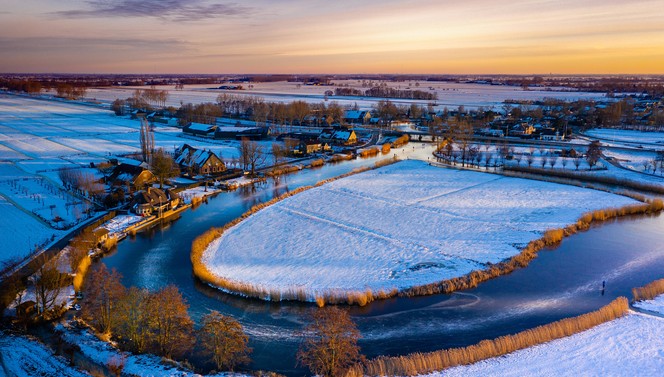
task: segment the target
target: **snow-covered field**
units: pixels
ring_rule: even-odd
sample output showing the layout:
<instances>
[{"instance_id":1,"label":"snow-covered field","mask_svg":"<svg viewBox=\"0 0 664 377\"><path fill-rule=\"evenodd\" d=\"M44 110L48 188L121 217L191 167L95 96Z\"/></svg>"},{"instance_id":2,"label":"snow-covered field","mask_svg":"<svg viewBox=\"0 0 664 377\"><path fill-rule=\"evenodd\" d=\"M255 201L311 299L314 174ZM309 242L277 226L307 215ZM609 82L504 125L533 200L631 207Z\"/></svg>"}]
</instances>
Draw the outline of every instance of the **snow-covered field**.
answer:
<instances>
[{"instance_id":1,"label":"snow-covered field","mask_svg":"<svg viewBox=\"0 0 664 377\"><path fill-rule=\"evenodd\" d=\"M425 101L393 99L394 103L417 103L425 105L431 102L436 103L435 110L441 110L445 107L454 108L461 106L468 108L491 107L501 110L504 101L509 99L520 100L539 100L550 98L573 101L578 99L599 100L608 100L604 94L596 93L565 91L550 91L533 88L525 92L521 87L507 86L496 86L471 83L459 83L421 81L387 82L388 86L399 89L419 90L437 94L438 101ZM186 85L184 90L174 90L174 86L157 86L157 89L170 91L167 105L179 106L180 102L191 103L216 102L216 97L220 94L247 96L258 96L269 102L289 102L299 100L311 103L325 102L325 92L340 86L346 86L362 90L369 89L363 86L360 80L334 80L335 86L309 86L294 82L251 83L252 87L243 83L245 90L218 90L219 84L195 85ZM110 102L118 98L124 99L130 97L136 89L146 89L146 87L107 87L88 89L87 98ZM357 105L363 108L370 108L384 98L329 96L328 103L334 101L342 105Z\"/></svg>"},{"instance_id":2,"label":"snow-covered field","mask_svg":"<svg viewBox=\"0 0 664 377\"><path fill-rule=\"evenodd\" d=\"M549 376L554 377L571 376L661 376L664 368L664 319L635 313L631 313L625 317L603 324L584 332L568 337L530 348L518 351L502 357L494 358L467 366L458 367L428 375L428 377L477 376Z\"/></svg>"},{"instance_id":3,"label":"snow-covered field","mask_svg":"<svg viewBox=\"0 0 664 377\"><path fill-rule=\"evenodd\" d=\"M649 144L653 147L659 146L664 149L664 132L644 132L632 130L604 129L596 128L585 132L586 135L612 142L634 144Z\"/></svg>"},{"instance_id":4,"label":"snow-covered field","mask_svg":"<svg viewBox=\"0 0 664 377\"><path fill-rule=\"evenodd\" d=\"M140 151L139 133L140 121L116 116L109 110L63 101L48 101L18 96L0 94L0 205L8 215L0 218L0 223L5 231L0 236L0 245L5 251L0 256L0 264L16 257L25 257L37 246L62 233L52 227L66 227L84 219L89 204L62 191L58 171L60 167L77 168L86 173L98 174L96 169L89 168L91 162L96 164L121 155ZM237 160L239 142L234 141L182 137L181 129L159 125L155 131L155 145L170 151L186 143L198 148L210 149L227 161ZM266 151L271 151L270 142L263 142ZM35 216L41 217L46 223L38 220Z\"/></svg>"},{"instance_id":5,"label":"snow-covered field","mask_svg":"<svg viewBox=\"0 0 664 377\"><path fill-rule=\"evenodd\" d=\"M659 313L664 315L664 295L661 295L652 300L634 302L635 307L649 311Z\"/></svg>"},{"instance_id":6,"label":"snow-covered field","mask_svg":"<svg viewBox=\"0 0 664 377\"><path fill-rule=\"evenodd\" d=\"M204 252L203 261L212 272L232 281L251 284L264 288L286 291L302 289L308 293L310 299L325 292L403 289L459 276L517 254L521 248L550 228L558 228L574 222L586 211L634 203L631 199L602 192L543 182L510 178L489 174L432 167L421 161L407 161L343 179L304 192L260 211L226 232Z\"/></svg>"},{"instance_id":7,"label":"snow-covered field","mask_svg":"<svg viewBox=\"0 0 664 377\"><path fill-rule=\"evenodd\" d=\"M35 340L20 336L11 336L0 332L0 376L13 376L70 377L77 377L90 376L88 374L69 366L69 363L63 358L57 356L48 348Z\"/></svg>"},{"instance_id":8,"label":"snow-covered field","mask_svg":"<svg viewBox=\"0 0 664 377\"><path fill-rule=\"evenodd\" d=\"M0 197L0 229L2 229L0 236L0 266L5 262L12 261L17 258L21 259L33 252L37 247L49 242L53 236L59 236L63 234L63 231L50 228L44 222L40 221L34 216L19 209L1 196Z\"/></svg>"},{"instance_id":9,"label":"snow-covered field","mask_svg":"<svg viewBox=\"0 0 664 377\"><path fill-rule=\"evenodd\" d=\"M549 376L554 377L571 376L661 376L664 369L664 318L631 312L627 316L598 326L594 328L575 335L512 353L505 356L490 359L470 365L458 367L427 375L427 377L458 376L484 376L488 375L505 376ZM659 313L664 315L664 294L652 300L636 303L637 307Z\"/></svg>"}]
</instances>

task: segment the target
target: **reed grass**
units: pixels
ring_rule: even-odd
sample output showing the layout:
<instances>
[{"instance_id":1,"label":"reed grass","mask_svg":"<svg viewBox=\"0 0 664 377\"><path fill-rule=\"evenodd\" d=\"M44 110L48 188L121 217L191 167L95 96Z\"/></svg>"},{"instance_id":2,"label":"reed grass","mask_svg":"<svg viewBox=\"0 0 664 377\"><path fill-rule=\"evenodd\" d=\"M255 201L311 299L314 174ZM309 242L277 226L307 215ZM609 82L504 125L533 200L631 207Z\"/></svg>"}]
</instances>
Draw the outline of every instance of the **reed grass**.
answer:
<instances>
[{"instance_id":1,"label":"reed grass","mask_svg":"<svg viewBox=\"0 0 664 377\"><path fill-rule=\"evenodd\" d=\"M451 293L455 291L473 288L480 283L499 276L508 274L517 269L525 267L536 257L538 252L544 248L555 245L563 239L580 231L587 230L591 225L623 216L643 214L652 214L661 212L663 205L662 200L656 199L648 203L629 205L618 208L611 208L598 210L583 214L575 223L560 229L552 229L545 232L541 238L530 242L516 255L503 262L489 265L486 269L473 271L463 276L445 280L438 282L406 289L400 292L399 296L416 296L443 293Z\"/></svg>"},{"instance_id":2,"label":"reed grass","mask_svg":"<svg viewBox=\"0 0 664 377\"><path fill-rule=\"evenodd\" d=\"M333 163L334 162L338 162L342 161L351 160L354 158L352 154L336 154L331 157L330 157L328 161Z\"/></svg>"},{"instance_id":3,"label":"reed grass","mask_svg":"<svg viewBox=\"0 0 664 377\"><path fill-rule=\"evenodd\" d=\"M664 279L659 279L648 284L642 287L633 288L632 291L633 297L633 301L651 300L660 295L664 294Z\"/></svg>"},{"instance_id":4,"label":"reed grass","mask_svg":"<svg viewBox=\"0 0 664 377\"><path fill-rule=\"evenodd\" d=\"M392 144L392 148L398 148L408 144L408 143L410 139L408 134L404 134L395 140Z\"/></svg>"},{"instance_id":5,"label":"reed grass","mask_svg":"<svg viewBox=\"0 0 664 377\"><path fill-rule=\"evenodd\" d=\"M377 147L371 147L373 148L368 148L361 151L357 154L362 158L366 158L373 157L379 154L381 150Z\"/></svg>"},{"instance_id":6,"label":"reed grass","mask_svg":"<svg viewBox=\"0 0 664 377\"><path fill-rule=\"evenodd\" d=\"M319 167L324 165L325 164L325 160L321 158L311 161L309 167Z\"/></svg>"},{"instance_id":7,"label":"reed grass","mask_svg":"<svg viewBox=\"0 0 664 377\"><path fill-rule=\"evenodd\" d=\"M300 165L285 165L280 167L276 167L270 170L265 172L265 176L273 177L285 174L287 174L295 172L302 170L302 166Z\"/></svg>"},{"instance_id":8,"label":"reed grass","mask_svg":"<svg viewBox=\"0 0 664 377\"><path fill-rule=\"evenodd\" d=\"M388 357L382 356L365 362L351 369L347 376L411 376L439 371L455 366L471 364L483 360L504 355L529 347L565 337L590 329L598 325L621 317L628 313L629 307L627 298L619 297L607 305L595 311L575 317L567 318L510 335L503 336L490 340L483 340L476 344L465 347L453 348L426 353L414 353L406 356Z\"/></svg>"},{"instance_id":9,"label":"reed grass","mask_svg":"<svg viewBox=\"0 0 664 377\"><path fill-rule=\"evenodd\" d=\"M384 143L381 148L381 152L382 154L386 154L390 152L391 148L391 147L390 143Z\"/></svg>"}]
</instances>

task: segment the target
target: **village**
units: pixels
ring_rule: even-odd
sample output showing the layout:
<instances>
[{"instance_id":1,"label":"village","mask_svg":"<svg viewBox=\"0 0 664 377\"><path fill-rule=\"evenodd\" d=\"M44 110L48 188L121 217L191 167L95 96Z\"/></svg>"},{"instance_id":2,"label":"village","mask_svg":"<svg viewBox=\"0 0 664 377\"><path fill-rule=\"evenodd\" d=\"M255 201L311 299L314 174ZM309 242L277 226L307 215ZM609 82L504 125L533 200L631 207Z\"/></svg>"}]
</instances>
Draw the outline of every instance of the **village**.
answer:
<instances>
[{"instance_id":1,"label":"village","mask_svg":"<svg viewBox=\"0 0 664 377\"><path fill-rule=\"evenodd\" d=\"M289 101L271 103L256 96L237 95L238 87L218 88L216 101L167 106L168 97L179 92L161 87L128 89L132 97L105 102L81 98L61 98L52 90L37 96L10 90L0 94L6 128L14 136L0 143L1 172L0 192L8 207L25 226L28 242L4 257L3 274L22 277L10 289L22 293L12 298L7 312L17 327L36 321L86 317L95 306L83 281L100 263L117 252L119 242L137 242L176 225L183 214L188 221L237 193L240 198L273 188L271 204L295 194L289 205L277 204L242 222L241 227L257 223L258 230L234 231L238 238L220 239L225 257L243 261L210 266L212 279L198 272L196 265L215 255L193 260L196 279L227 293L273 301L305 301L323 305L343 303L364 306L372 301L395 296L397 291L424 290L444 277L451 279L505 261L536 235L553 226L562 227L586 211L599 211L610 202L617 206L633 205L632 197L606 196L571 187L564 189L537 183L493 183L495 174L549 180L580 179L604 190L615 183L659 193L664 160L661 118L664 111L662 101L643 96L570 101L539 98L527 101L504 101L500 107L446 108L428 100L403 103L399 98L378 98L362 105L335 102L342 97L327 93L323 102ZM278 272L276 281L262 280L278 271L292 271L325 261L317 252L337 245L338 226L344 228L344 241L359 245L376 264L395 264L385 276L371 274L384 268L363 262L345 276L320 269L318 284L306 289L309 274ZM473 228L480 236L444 246L461 254L428 255L426 261L399 256L401 246L383 247L383 239L418 238L421 232L454 239L457 226ZM487 200L502 208L522 208L483 216L474 213L475 226L465 222L462 207ZM239 247L248 238L281 256L296 253L263 271L265 252L250 260L254 248ZM415 228L380 225L380 229L365 225L383 216L387 202L389 216L429 224ZM306 186L288 184L290 175L317 177L317 169L340 167ZM441 249L439 238L428 241L395 241L414 250ZM506 240L487 246L495 255L484 258L473 246L494 238ZM543 218L532 198L547 197L546 207L559 215ZM449 185L455 199L439 202L431 184L438 190ZM521 197L507 200L490 199L493 194L519 190ZM315 228L324 241L317 243L298 232ZM229 226L264 207L260 200ZM313 245L314 255L304 258L300 245ZM509 227L486 226L502 215ZM346 259L345 249L323 254ZM530 229L525 219L544 223ZM398 260L383 257L388 249ZM346 203L331 208L320 203ZM224 283L229 273L236 285ZM66 337L80 337L68 328ZM29 122L16 116L29 113ZM28 271L41 264L35 276ZM299 193L324 184L324 188ZM41 281L50 276L57 282ZM124 337L125 347L133 343ZM400 197L408 191L408 201Z\"/></svg>"}]
</instances>

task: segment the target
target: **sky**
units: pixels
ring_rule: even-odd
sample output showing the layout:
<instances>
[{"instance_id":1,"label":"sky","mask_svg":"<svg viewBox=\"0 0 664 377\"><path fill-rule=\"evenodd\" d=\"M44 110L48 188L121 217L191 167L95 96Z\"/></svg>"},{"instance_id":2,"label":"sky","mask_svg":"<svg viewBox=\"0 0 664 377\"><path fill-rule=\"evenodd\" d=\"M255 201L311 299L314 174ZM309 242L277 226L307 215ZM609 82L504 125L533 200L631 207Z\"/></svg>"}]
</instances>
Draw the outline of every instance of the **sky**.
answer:
<instances>
[{"instance_id":1,"label":"sky","mask_svg":"<svg viewBox=\"0 0 664 377\"><path fill-rule=\"evenodd\" d=\"M4 0L0 12L0 72L193 74L202 73L331 73L490 74L664 74L664 5L661 0L533 0L529 1L475 0L367 0L363 1L275 0L216 1L209 0Z\"/></svg>"}]
</instances>

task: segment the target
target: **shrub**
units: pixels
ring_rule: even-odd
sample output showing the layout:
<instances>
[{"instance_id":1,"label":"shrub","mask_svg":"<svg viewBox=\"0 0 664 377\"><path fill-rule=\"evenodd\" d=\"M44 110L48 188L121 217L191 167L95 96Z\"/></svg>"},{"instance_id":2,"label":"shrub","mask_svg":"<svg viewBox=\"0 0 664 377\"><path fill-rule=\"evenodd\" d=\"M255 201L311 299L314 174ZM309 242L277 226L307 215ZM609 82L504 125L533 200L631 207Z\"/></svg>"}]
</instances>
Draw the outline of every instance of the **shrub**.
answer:
<instances>
[{"instance_id":1,"label":"shrub","mask_svg":"<svg viewBox=\"0 0 664 377\"><path fill-rule=\"evenodd\" d=\"M414 353L406 356L388 357L379 357L356 366L349 375L354 376L410 376L429 373L460 365L466 365L482 360L507 354L522 349L575 334L620 317L624 316L629 311L628 300L624 297L619 297L607 305L595 311L575 317L563 319L555 322L530 329L511 335L502 336L491 340L484 340L476 344L465 347L447 349L426 353Z\"/></svg>"},{"instance_id":2,"label":"shrub","mask_svg":"<svg viewBox=\"0 0 664 377\"><path fill-rule=\"evenodd\" d=\"M651 300L659 295L664 294L664 279L659 279L648 284L642 287L632 288L633 297L633 301Z\"/></svg>"},{"instance_id":3,"label":"shrub","mask_svg":"<svg viewBox=\"0 0 664 377\"><path fill-rule=\"evenodd\" d=\"M391 148L391 145L388 143L384 143L381 148L381 152L382 154L386 154L390 152Z\"/></svg>"},{"instance_id":4,"label":"shrub","mask_svg":"<svg viewBox=\"0 0 664 377\"><path fill-rule=\"evenodd\" d=\"M408 134L404 134L398 138L392 143L392 147L395 148L401 147L409 143L409 136Z\"/></svg>"},{"instance_id":5,"label":"shrub","mask_svg":"<svg viewBox=\"0 0 664 377\"><path fill-rule=\"evenodd\" d=\"M381 150L377 147L371 147L373 148L368 148L360 151L358 154L361 158L367 158L377 156L380 151Z\"/></svg>"},{"instance_id":6,"label":"shrub","mask_svg":"<svg viewBox=\"0 0 664 377\"><path fill-rule=\"evenodd\" d=\"M287 174L298 171L302 169L302 166L298 165L284 165L286 166L276 167L269 171L265 172L265 175L271 177Z\"/></svg>"},{"instance_id":7,"label":"shrub","mask_svg":"<svg viewBox=\"0 0 664 377\"><path fill-rule=\"evenodd\" d=\"M324 165L325 164L325 160L321 158L319 159L314 160L310 163L310 167L319 167Z\"/></svg>"}]
</instances>

